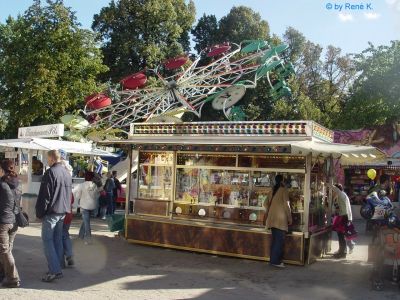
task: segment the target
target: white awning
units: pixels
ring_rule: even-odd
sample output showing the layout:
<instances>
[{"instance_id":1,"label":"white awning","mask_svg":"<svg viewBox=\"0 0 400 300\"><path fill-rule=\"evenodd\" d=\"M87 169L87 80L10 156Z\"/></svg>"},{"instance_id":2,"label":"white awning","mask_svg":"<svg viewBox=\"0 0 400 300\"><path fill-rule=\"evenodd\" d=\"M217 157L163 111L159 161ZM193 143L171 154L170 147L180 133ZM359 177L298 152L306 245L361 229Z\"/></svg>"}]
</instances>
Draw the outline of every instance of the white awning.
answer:
<instances>
[{"instance_id":1,"label":"white awning","mask_svg":"<svg viewBox=\"0 0 400 300\"><path fill-rule=\"evenodd\" d=\"M375 147L344 144L332 143L328 143L319 141L311 140L305 141L297 141L291 144L292 148L292 153L297 154L307 154L312 153L313 156L319 156L326 157L332 155L335 159L339 159L343 165L351 165L364 163L377 161L381 161L386 158L386 155Z\"/></svg>"},{"instance_id":2,"label":"white awning","mask_svg":"<svg viewBox=\"0 0 400 300\"><path fill-rule=\"evenodd\" d=\"M18 139L0 140L0 150L3 148L14 148L22 149L43 151L54 150L63 150L68 153L74 154L78 154L90 156L98 156L115 157L118 155L93 147L92 143L83 143L66 141L46 139L40 138L24 138L22 139Z\"/></svg>"}]
</instances>

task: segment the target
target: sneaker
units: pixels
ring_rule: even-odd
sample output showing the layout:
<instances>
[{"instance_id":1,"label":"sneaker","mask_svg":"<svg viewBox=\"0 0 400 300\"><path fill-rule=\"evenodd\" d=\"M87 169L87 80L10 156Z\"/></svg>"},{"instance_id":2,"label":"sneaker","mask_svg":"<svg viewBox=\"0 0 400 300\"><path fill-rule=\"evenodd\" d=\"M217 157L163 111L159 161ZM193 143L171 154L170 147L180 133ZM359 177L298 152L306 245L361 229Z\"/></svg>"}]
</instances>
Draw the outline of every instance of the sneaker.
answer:
<instances>
[{"instance_id":1,"label":"sneaker","mask_svg":"<svg viewBox=\"0 0 400 300\"><path fill-rule=\"evenodd\" d=\"M106 217L104 216L100 219L102 220L106 220Z\"/></svg>"},{"instance_id":2,"label":"sneaker","mask_svg":"<svg viewBox=\"0 0 400 300\"><path fill-rule=\"evenodd\" d=\"M66 257L67 265L69 266L73 266L74 265L74 261L72 256L68 256L70 257Z\"/></svg>"},{"instance_id":3,"label":"sneaker","mask_svg":"<svg viewBox=\"0 0 400 300\"><path fill-rule=\"evenodd\" d=\"M63 274L61 273L54 274L48 273L47 273L42 277L42 281L45 282L51 282L57 279L59 279L63 278Z\"/></svg>"},{"instance_id":4,"label":"sneaker","mask_svg":"<svg viewBox=\"0 0 400 300\"><path fill-rule=\"evenodd\" d=\"M350 247L352 248L349 248L348 254L352 254L353 252L354 247Z\"/></svg>"},{"instance_id":5,"label":"sneaker","mask_svg":"<svg viewBox=\"0 0 400 300\"><path fill-rule=\"evenodd\" d=\"M284 263L279 263L281 264L271 264L271 266L279 268L285 268L285 267Z\"/></svg>"},{"instance_id":6,"label":"sneaker","mask_svg":"<svg viewBox=\"0 0 400 300\"><path fill-rule=\"evenodd\" d=\"M7 288L19 288L21 284L22 283L18 280L19 281L12 281L10 282L6 281L2 283L2 287Z\"/></svg>"}]
</instances>

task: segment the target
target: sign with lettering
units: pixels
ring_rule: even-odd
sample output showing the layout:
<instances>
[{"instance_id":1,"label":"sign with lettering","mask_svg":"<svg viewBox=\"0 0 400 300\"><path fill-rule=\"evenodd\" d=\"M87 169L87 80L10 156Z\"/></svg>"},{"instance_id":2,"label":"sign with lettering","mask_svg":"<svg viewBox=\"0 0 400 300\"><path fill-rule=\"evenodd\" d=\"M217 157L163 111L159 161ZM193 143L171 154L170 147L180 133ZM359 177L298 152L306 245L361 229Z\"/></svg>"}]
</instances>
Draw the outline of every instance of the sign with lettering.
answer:
<instances>
[{"instance_id":1,"label":"sign with lettering","mask_svg":"<svg viewBox=\"0 0 400 300\"><path fill-rule=\"evenodd\" d=\"M14 151L6 151L5 154L5 158L8 159L13 159L17 158L17 152L13 150Z\"/></svg>"},{"instance_id":2,"label":"sign with lettering","mask_svg":"<svg viewBox=\"0 0 400 300\"><path fill-rule=\"evenodd\" d=\"M52 124L48 125L36 126L27 127L23 127L19 128L18 133L18 138L25 138L42 137L40 138L49 137L62 137L64 134L64 124Z\"/></svg>"}]
</instances>

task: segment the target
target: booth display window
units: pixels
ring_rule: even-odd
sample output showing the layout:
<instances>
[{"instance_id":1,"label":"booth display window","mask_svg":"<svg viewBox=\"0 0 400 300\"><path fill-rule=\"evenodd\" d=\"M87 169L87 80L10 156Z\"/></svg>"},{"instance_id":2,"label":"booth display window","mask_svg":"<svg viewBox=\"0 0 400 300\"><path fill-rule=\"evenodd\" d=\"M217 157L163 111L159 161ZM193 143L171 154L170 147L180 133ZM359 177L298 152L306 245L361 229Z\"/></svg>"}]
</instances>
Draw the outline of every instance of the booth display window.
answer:
<instances>
[{"instance_id":1,"label":"booth display window","mask_svg":"<svg viewBox=\"0 0 400 300\"><path fill-rule=\"evenodd\" d=\"M263 226L263 221L268 203L271 199L275 176L279 173L285 177L285 183L289 190L290 204L294 215L294 230L300 230L303 224L304 202L304 174L298 173L269 171L247 167L226 168L206 165L201 167L198 160L187 163L193 157L199 157L203 155L184 154L178 153L176 172L176 189L173 213L174 218L197 219L209 219L220 222L230 222ZM262 156L253 157L246 155L253 161L262 161ZM269 165L263 165L267 170Z\"/></svg>"},{"instance_id":2,"label":"booth display window","mask_svg":"<svg viewBox=\"0 0 400 300\"><path fill-rule=\"evenodd\" d=\"M324 177L322 173L311 173L311 185L310 189L311 191L309 221L309 230L312 232L325 227L328 225L329 206L328 195L328 188L325 182Z\"/></svg>"},{"instance_id":3,"label":"booth display window","mask_svg":"<svg viewBox=\"0 0 400 300\"><path fill-rule=\"evenodd\" d=\"M172 188L173 166L173 154L164 152L159 153L141 152L139 158L140 163L139 172L138 198L141 199L172 200Z\"/></svg>"},{"instance_id":4,"label":"booth display window","mask_svg":"<svg viewBox=\"0 0 400 300\"><path fill-rule=\"evenodd\" d=\"M289 192L290 205L293 213L293 224L291 229L295 231L301 231L304 223L304 183L305 177L304 170L299 167L304 163L302 158L296 158L294 166L289 164L286 170L274 167L266 163L272 159L266 155L252 155L231 154L223 155L207 153L176 153L176 164L174 163L175 157L174 152L152 152L148 151L139 153L139 160L137 194L135 212L139 214L161 215L179 219L199 219L217 222L248 225L262 227L265 219L266 208L271 200L275 177L278 173L283 175ZM286 159L283 158L275 164L287 164ZM292 170L297 167L299 171ZM250 164L244 164L246 160Z\"/></svg>"}]
</instances>

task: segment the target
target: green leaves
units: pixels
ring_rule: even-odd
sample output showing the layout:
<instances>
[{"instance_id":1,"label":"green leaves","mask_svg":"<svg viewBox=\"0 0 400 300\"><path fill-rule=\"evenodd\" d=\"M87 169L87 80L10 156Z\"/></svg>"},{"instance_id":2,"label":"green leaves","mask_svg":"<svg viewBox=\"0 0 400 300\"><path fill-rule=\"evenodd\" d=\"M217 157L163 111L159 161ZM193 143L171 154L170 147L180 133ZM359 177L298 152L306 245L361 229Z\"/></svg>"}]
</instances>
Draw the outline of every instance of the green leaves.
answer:
<instances>
[{"instance_id":1,"label":"green leaves","mask_svg":"<svg viewBox=\"0 0 400 300\"><path fill-rule=\"evenodd\" d=\"M248 40L267 40L269 36L269 27L268 22L262 19L259 13L257 13L248 7L242 6L233 7L228 14L217 21L215 15L203 15L191 32L194 37L194 40L196 44L194 48L199 53L206 48L220 43L227 42L235 43L239 44L243 41Z\"/></svg>"},{"instance_id":2,"label":"green leaves","mask_svg":"<svg viewBox=\"0 0 400 300\"><path fill-rule=\"evenodd\" d=\"M355 56L356 65L359 76L355 81L349 98L345 105L342 128L350 128L365 127L387 123L400 120L400 41L392 41L390 46L384 46L374 47L371 43L369 48L364 51L360 54Z\"/></svg>"},{"instance_id":3,"label":"green leaves","mask_svg":"<svg viewBox=\"0 0 400 300\"><path fill-rule=\"evenodd\" d=\"M117 2L112 1L108 7L104 7L94 18L92 26L93 30L98 33L101 40L105 63L111 70L102 78L117 81L124 76L138 71L145 68L153 68L166 58L174 57L188 50L189 44L189 37L188 33L195 19L195 9L192 1L178 0L149 0L145 1L133 0L121 0Z\"/></svg>"},{"instance_id":4,"label":"green leaves","mask_svg":"<svg viewBox=\"0 0 400 300\"><path fill-rule=\"evenodd\" d=\"M0 25L0 97L3 109L9 112L7 130L15 134L17 127L23 126L44 124L56 121L65 113L83 105L83 97L97 89L96 77L108 68L102 64L102 57L95 41L95 35L91 32L80 28L72 11L64 6L61 1L48 1L46 6L40 5L40 1L36 1L23 15L15 19L9 18L6 23Z\"/></svg>"}]
</instances>

